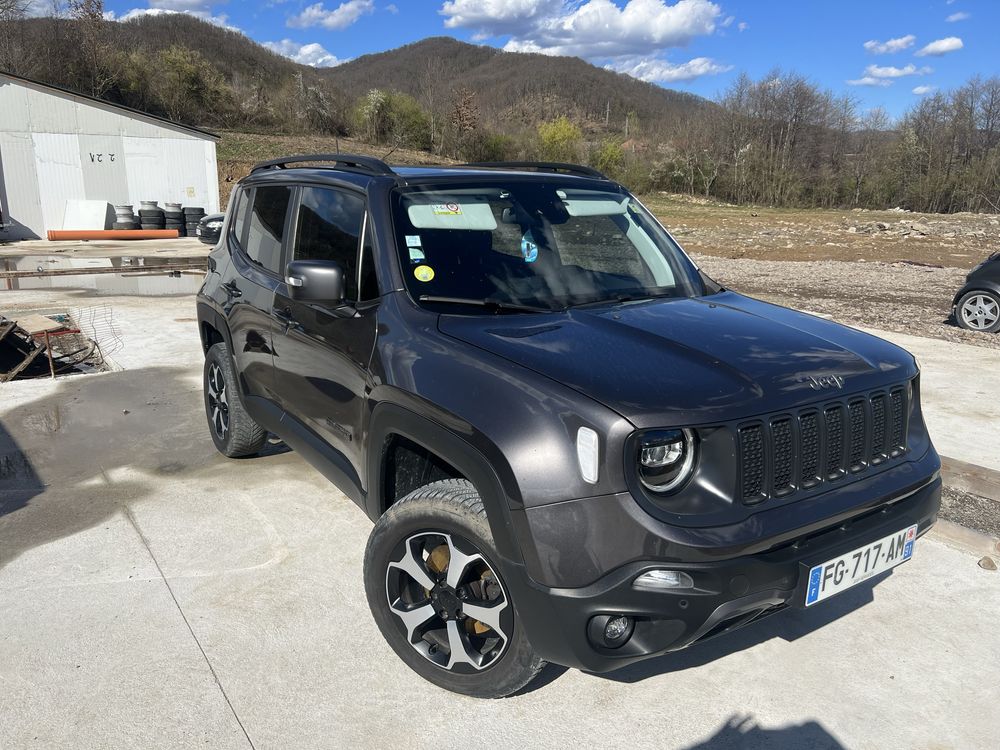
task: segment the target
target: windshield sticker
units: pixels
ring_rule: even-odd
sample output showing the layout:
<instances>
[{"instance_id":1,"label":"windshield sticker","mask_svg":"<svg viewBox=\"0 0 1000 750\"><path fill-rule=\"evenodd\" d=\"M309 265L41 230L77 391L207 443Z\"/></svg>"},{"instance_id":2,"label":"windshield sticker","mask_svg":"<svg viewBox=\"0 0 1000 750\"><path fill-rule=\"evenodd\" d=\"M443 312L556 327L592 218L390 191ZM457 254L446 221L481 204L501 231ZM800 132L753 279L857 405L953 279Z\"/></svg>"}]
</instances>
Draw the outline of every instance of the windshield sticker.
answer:
<instances>
[{"instance_id":1,"label":"windshield sticker","mask_svg":"<svg viewBox=\"0 0 1000 750\"><path fill-rule=\"evenodd\" d=\"M408 249L409 254L409 258L411 262L419 262L425 260L425 255L422 249L423 248L410 246Z\"/></svg>"},{"instance_id":2,"label":"windshield sticker","mask_svg":"<svg viewBox=\"0 0 1000 750\"><path fill-rule=\"evenodd\" d=\"M417 280L423 282L430 282L435 277L434 269L427 265L419 265L414 270L414 275Z\"/></svg>"},{"instance_id":3,"label":"windshield sticker","mask_svg":"<svg viewBox=\"0 0 1000 750\"><path fill-rule=\"evenodd\" d=\"M533 237L530 229L522 236L521 243L521 253L526 263L532 263L536 261L538 257L538 246Z\"/></svg>"},{"instance_id":4,"label":"windshield sticker","mask_svg":"<svg viewBox=\"0 0 1000 750\"><path fill-rule=\"evenodd\" d=\"M461 206L456 203L448 203L444 204L437 204L432 206L433 215L446 216L461 216L463 212Z\"/></svg>"},{"instance_id":5,"label":"windshield sticker","mask_svg":"<svg viewBox=\"0 0 1000 750\"><path fill-rule=\"evenodd\" d=\"M405 238L406 245L409 247L421 247L422 245L421 237L418 235L406 235Z\"/></svg>"}]
</instances>

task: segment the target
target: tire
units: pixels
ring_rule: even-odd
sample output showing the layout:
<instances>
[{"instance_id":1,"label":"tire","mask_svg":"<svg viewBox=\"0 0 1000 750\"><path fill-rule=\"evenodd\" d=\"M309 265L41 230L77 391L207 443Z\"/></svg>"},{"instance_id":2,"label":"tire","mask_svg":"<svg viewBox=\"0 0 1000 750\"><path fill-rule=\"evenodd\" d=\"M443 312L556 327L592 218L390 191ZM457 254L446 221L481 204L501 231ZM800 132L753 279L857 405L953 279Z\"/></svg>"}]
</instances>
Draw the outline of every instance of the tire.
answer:
<instances>
[{"instance_id":1,"label":"tire","mask_svg":"<svg viewBox=\"0 0 1000 750\"><path fill-rule=\"evenodd\" d=\"M365 550L364 573L367 599L374 618L385 639L401 659L420 676L446 690L480 698L500 698L516 693L535 678L546 664L531 647L496 562L498 557L482 501L472 484L463 479L448 479L422 486L392 506L376 523ZM459 553L466 564L452 576L452 564ZM475 606L490 621L473 619L469 611Z\"/></svg>"},{"instance_id":2,"label":"tire","mask_svg":"<svg viewBox=\"0 0 1000 750\"><path fill-rule=\"evenodd\" d=\"M230 356L226 345L220 342L212 345L206 355L203 377L203 384L206 412L210 433L217 449L225 456L233 458L255 455L264 447L268 433L250 417L243 406Z\"/></svg>"},{"instance_id":3,"label":"tire","mask_svg":"<svg viewBox=\"0 0 1000 750\"><path fill-rule=\"evenodd\" d=\"M973 290L962 296L955 308L955 316L957 324L964 329L980 332L995 332L1000 331L1000 296L991 291L981 290Z\"/></svg>"}]
</instances>

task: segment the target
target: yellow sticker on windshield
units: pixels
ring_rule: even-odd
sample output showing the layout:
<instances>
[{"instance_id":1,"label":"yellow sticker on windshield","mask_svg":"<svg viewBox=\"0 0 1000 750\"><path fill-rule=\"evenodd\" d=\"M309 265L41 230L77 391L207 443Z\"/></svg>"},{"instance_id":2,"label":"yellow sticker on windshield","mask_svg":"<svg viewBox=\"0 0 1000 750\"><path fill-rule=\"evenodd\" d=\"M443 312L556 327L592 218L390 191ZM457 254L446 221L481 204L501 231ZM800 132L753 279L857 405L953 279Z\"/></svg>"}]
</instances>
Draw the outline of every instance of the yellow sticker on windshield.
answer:
<instances>
[{"instance_id":1,"label":"yellow sticker on windshield","mask_svg":"<svg viewBox=\"0 0 1000 750\"><path fill-rule=\"evenodd\" d=\"M459 204L451 202L452 203L440 204L436 204L432 206L433 215L446 216L460 216L463 212L461 207Z\"/></svg>"},{"instance_id":2,"label":"yellow sticker on windshield","mask_svg":"<svg viewBox=\"0 0 1000 750\"><path fill-rule=\"evenodd\" d=\"M435 273L432 267L425 265L419 265L414 270L414 275L416 279L422 282L428 282L434 279Z\"/></svg>"}]
</instances>

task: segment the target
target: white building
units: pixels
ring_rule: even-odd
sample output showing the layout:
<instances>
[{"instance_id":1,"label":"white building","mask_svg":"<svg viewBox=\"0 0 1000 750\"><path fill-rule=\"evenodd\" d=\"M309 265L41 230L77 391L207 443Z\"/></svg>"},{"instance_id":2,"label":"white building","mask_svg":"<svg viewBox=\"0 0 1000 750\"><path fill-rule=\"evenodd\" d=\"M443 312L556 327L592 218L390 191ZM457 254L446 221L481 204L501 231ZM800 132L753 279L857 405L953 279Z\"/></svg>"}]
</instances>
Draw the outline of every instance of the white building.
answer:
<instances>
[{"instance_id":1,"label":"white building","mask_svg":"<svg viewBox=\"0 0 1000 750\"><path fill-rule=\"evenodd\" d=\"M218 136L201 130L53 86L0 72L0 241L44 237L48 229L79 228L62 226L67 200L99 200L113 205L132 204L138 212L140 201L179 202L186 206L203 207L209 214L220 209L215 147Z\"/></svg>"}]
</instances>

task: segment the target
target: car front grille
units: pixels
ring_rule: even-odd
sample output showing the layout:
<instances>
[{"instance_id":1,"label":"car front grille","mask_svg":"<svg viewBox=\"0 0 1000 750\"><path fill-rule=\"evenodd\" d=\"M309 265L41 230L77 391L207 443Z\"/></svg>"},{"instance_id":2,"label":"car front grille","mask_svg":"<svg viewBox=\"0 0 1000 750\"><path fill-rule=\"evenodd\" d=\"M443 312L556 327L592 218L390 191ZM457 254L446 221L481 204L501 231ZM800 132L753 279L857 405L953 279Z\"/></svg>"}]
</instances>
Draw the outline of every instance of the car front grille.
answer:
<instances>
[{"instance_id":1,"label":"car front grille","mask_svg":"<svg viewBox=\"0 0 1000 750\"><path fill-rule=\"evenodd\" d=\"M824 404L744 422L737 427L737 446L739 465L739 498L748 506L774 498L782 498L870 470L905 453L909 403L908 386L902 385L892 388L830 401Z\"/></svg>"}]
</instances>

